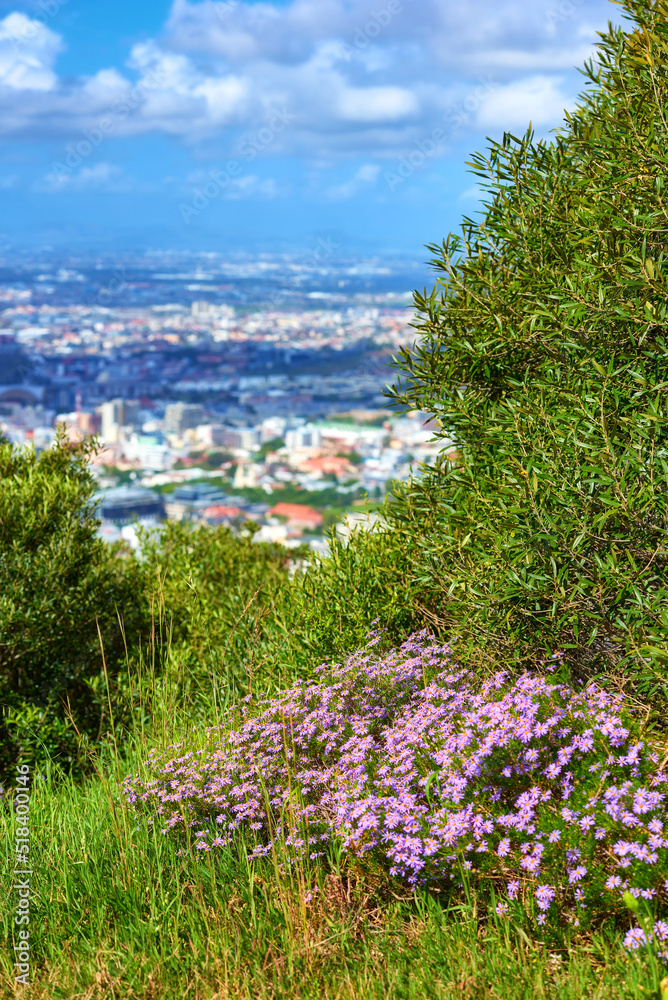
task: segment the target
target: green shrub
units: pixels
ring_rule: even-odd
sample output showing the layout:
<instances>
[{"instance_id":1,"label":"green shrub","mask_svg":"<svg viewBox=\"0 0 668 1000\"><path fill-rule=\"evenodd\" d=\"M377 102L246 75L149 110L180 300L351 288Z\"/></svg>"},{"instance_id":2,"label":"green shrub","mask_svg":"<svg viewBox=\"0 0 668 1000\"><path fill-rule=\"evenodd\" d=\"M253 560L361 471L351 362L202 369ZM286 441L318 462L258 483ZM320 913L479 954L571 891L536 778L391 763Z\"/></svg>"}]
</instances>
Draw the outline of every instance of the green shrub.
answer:
<instances>
[{"instance_id":1,"label":"green shrub","mask_svg":"<svg viewBox=\"0 0 668 1000\"><path fill-rule=\"evenodd\" d=\"M420 618L409 596L405 559L398 534L354 532L349 546L332 537L329 557L317 560L304 549L289 550L278 544L254 543L249 530L236 537L228 528L195 527L182 523L167 523L164 531L145 540L142 563L145 607L154 620L153 649L145 648L144 659L155 656L158 674L170 663L172 680L178 687L178 701L189 702L197 715L210 721L213 692L218 706L251 692L275 690L280 684L310 672L323 659L342 656L364 638L372 621L382 616L391 637L406 635Z\"/></svg>"},{"instance_id":2,"label":"green shrub","mask_svg":"<svg viewBox=\"0 0 668 1000\"><path fill-rule=\"evenodd\" d=\"M59 438L56 446L37 455L31 447L19 449L0 439L0 702L3 710L0 725L0 766L3 770L28 748L39 749L40 757L51 756L68 768L76 761L78 740L75 728L94 739L110 724L105 714L107 699L101 644L105 650L107 670L114 673L124 653L121 622L131 642L141 622L140 581L137 564L132 558L117 559L96 533L97 524L92 497L96 487L87 465L94 443L72 449L64 438Z\"/></svg>"},{"instance_id":3,"label":"green shrub","mask_svg":"<svg viewBox=\"0 0 668 1000\"><path fill-rule=\"evenodd\" d=\"M634 23L627 31L610 26L599 43L598 64L585 67L589 88L552 142L506 136L470 164L488 194L481 220L464 219L461 235L432 248L438 279L432 294L416 295L421 339L414 351L402 350L394 399L436 417L439 437L455 440L462 460L452 468L445 459L399 492L390 519L412 542L416 559L413 575L435 624L468 639L479 655L529 665L540 659L545 648L564 649L573 671L626 670L647 694L665 689L668 634L667 596L668 359L665 231L668 139L664 108L668 102L668 4L663 0L628 0L622 5Z\"/></svg>"},{"instance_id":4,"label":"green shrub","mask_svg":"<svg viewBox=\"0 0 668 1000\"><path fill-rule=\"evenodd\" d=\"M178 687L179 697L206 712L210 710L213 689L225 703L230 697L246 695L254 684L271 685L274 660L269 665L267 654L281 629L284 594L290 587L290 571L293 552L277 544L253 543L253 531L243 531L238 537L225 527L212 528L168 521L161 533L145 537L142 550L143 602L154 623L153 631L158 647L158 672L163 669L168 657L174 667L173 680Z\"/></svg>"}]
</instances>

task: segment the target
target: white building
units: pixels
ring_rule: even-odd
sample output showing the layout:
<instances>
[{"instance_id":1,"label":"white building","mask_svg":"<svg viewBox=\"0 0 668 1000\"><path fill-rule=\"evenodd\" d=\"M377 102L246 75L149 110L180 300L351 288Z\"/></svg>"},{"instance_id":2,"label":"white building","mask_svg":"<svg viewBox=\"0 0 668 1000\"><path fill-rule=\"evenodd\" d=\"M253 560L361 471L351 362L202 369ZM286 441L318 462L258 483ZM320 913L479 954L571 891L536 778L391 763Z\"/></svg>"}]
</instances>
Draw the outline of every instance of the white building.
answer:
<instances>
[{"instance_id":1,"label":"white building","mask_svg":"<svg viewBox=\"0 0 668 1000\"><path fill-rule=\"evenodd\" d=\"M307 449L318 448L321 446L322 436L319 428L312 424L305 424L304 426L288 430L285 434L285 440L286 446L289 451L297 451Z\"/></svg>"},{"instance_id":2,"label":"white building","mask_svg":"<svg viewBox=\"0 0 668 1000\"><path fill-rule=\"evenodd\" d=\"M116 398L102 404L100 408L101 418L101 436L107 444L117 443L122 438L122 428L140 424L140 409L138 401Z\"/></svg>"}]
</instances>

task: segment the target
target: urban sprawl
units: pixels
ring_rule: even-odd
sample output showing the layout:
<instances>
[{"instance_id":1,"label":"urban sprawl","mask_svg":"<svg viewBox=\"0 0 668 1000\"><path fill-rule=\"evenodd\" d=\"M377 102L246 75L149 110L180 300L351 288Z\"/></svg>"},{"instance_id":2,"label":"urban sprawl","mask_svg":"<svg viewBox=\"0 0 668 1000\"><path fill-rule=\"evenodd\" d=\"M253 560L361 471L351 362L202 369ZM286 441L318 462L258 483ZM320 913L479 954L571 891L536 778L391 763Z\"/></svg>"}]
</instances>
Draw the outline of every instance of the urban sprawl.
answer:
<instances>
[{"instance_id":1,"label":"urban sprawl","mask_svg":"<svg viewBox=\"0 0 668 1000\"><path fill-rule=\"evenodd\" d=\"M99 485L97 513L103 538L138 546L140 526L151 531L167 518L253 531L254 539L327 550L323 533L333 524L343 534L357 523L374 523L373 509L393 481L404 480L422 463L431 464L443 448L425 414L395 412L383 390L393 379L391 356L414 339L409 294L396 288L408 268L375 261L296 262L291 257L226 260L208 254L206 261L145 256L118 264L82 261L45 269L43 261L0 262L0 432L15 444L48 449L59 432L75 442L96 434L100 444L91 464Z\"/></svg>"}]
</instances>

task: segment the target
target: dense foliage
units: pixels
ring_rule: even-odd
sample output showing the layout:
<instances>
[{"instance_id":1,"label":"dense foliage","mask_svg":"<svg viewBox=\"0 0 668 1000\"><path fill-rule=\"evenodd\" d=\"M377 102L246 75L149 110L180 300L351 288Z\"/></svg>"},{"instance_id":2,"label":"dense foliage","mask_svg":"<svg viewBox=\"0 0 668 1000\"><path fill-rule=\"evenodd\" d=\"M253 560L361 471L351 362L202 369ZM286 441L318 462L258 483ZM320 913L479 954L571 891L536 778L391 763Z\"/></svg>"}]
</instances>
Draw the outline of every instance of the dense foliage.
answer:
<instances>
[{"instance_id":1,"label":"dense foliage","mask_svg":"<svg viewBox=\"0 0 668 1000\"><path fill-rule=\"evenodd\" d=\"M84 764L81 739L95 743L108 737L111 711L119 734L136 721L139 701L149 722L156 695L162 700L168 687L171 706L194 719L209 720L211 712L250 692L276 689L285 679L308 673L314 661L342 654L362 640L369 622L382 613L399 634L407 634L415 619L405 584L406 568L395 540L365 534L349 549L333 540L331 557L316 565L304 551L253 541L252 527L236 536L228 529L169 523L160 532L145 535L139 558L98 538L93 498L96 487L88 463L94 444L74 449L64 440L42 454L0 443L0 701L2 705L0 772L26 752L57 759L66 769Z\"/></svg>"},{"instance_id":2,"label":"dense foliage","mask_svg":"<svg viewBox=\"0 0 668 1000\"><path fill-rule=\"evenodd\" d=\"M92 445L73 449L62 438L55 447L37 455L32 448L18 449L0 439L0 701L3 710L0 723L0 767L5 768L29 748L42 758L54 756L69 767L77 756L78 737L67 716L71 714L79 731L95 739L108 726L105 672L101 650L103 646L108 667L112 672L123 654L122 627L131 641L135 640L143 612L137 603L138 580L135 562L111 557L108 546L97 536L93 500L96 485L87 465Z\"/></svg>"},{"instance_id":3,"label":"dense foliage","mask_svg":"<svg viewBox=\"0 0 668 1000\"><path fill-rule=\"evenodd\" d=\"M629 922L622 893L666 904L668 845L664 828L667 775L656 751L636 738L621 696L613 696L593 684L578 691L545 677L524 675L513 683L501 673L483 683L453 662L451 651L422 632L382 658L374 655L379 633L342 665L322 668L320 680L299 682L258 706L249 698L241 712L230 711L222 725L209 730L200 748L181 743L149 753L146 776L127 778L126 789L131 801L148 807L149 823L159 822L164 831L193 827L196 849L206 851L227 845L237 829L257 831L252 857L293 849L313 859L323 855L332 838L355 855L372 854L410 884L454 885L465 871L513 902L519 895L536 907L538 924L567 920L577 926L615 914Z\"/></svg>"},{"instance_id":4,"label":"dense foliage","mask_svg":"<svg viewBox=\"0 0 668 1000\"><path fill-rule=\"evenodd\" d=\"M153 619L159 659L163 666L167 659L179 668L172 674L180 695L208 720L213 688L219 707L240 696L268 691L297 676L306 676L325 657L340 656L363 640L370 622L382 614L396 634L408 634L417 617L407 586L407 568L396 535L360 533L349 548L333 537L327 559L313 559L306 547L288 550L279 544L255 543L252 524L235 536L228 528L197 527L186 523L168 523L162 532L145 538L142 550L143 600Z\"/></svg>"},{"instance_id":5,"label":"dense foliage","mask_svg":"<svg viewBox=\"0 0 668 1000\"><path fill-rule=\"evenodd\" d=\"M668 144L668 4L663 0L627 0L622 6L634 22L628 31L612 27L602 36L596 63L587 66L588 89L553 141L535 141L531 130L521 139L508 134L471 162L487 196L481 220L464 219L461 233L432 248L439 280L431 295L418 295L420 339L414 351L402 351L395 399L436 416L443 437L456 439L462 462L450 469L445 462L411 483L394 506L394 521L414 546L416 573L428 615L440 627L467 637L480 653L506 663L536 664L544 647L562 648L575 672L629 668L645 694L665 688L668 635L667 597L668 369L666 263Z\"/></svg>"}]
</instances>

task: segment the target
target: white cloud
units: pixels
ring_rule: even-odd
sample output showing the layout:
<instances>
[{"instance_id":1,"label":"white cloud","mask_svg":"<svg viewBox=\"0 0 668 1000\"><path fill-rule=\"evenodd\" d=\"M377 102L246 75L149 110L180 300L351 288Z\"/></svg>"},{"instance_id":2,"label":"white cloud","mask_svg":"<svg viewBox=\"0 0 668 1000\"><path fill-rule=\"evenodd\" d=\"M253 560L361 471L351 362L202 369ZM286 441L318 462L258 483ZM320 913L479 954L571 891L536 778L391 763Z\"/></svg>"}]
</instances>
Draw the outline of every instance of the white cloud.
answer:
<instances>
[{"instance_id":1,"label":"white cloud","mask_svg":"<svg viewBox=\"0 0 668 1000\"><path fill-rule=\"evenodd\" d=\"M400 87L384 86L386 87L344 88L338 97L337 110L340 118L351 122L376 123L393 122L417 113L419 106L416 96L409 91Z\"/></svg>"},{"instance_id":2,"label":"white cloud","mask_svg":"<svg viewBox=\"0 0 668 1000\"><path fill-rule=\"evenodd\" d=\"M327 197L336 200L342 200L350 198L356 195L363 189L371 185L374 185L378 178L381 169L379 165L375 164L364 164L358 170L353 177L349 181L339 185L332 186L326 190Z\"/></svg>"},{"instance_id":3,"label":"white cloud","mask_svg":"<svg viewBox=\"0 0 668 1000\"><path fill-rule=\"evenodd\" d=\"M255 174L243 174L231 178L224 169L211 171L197 170L187 176L185 184L177 178L169 178L166 182L178 189L179 196L187 202L191 202L196 205L204 196L208 201L220 198L227 200L256 199L273 199L287 195L287 187L270 177L263 178Z\"/></svg>"},{"instance_id":4,"label":"white cloud","mask_svg":"<svg viewBox=\"0 0 668 1000\"><path fill-rule=\"evenodd\" d=\"M239 156L244 133L260 136L269 128L272 142L257 142L257 155L303 156L311 163L333 163L343 157L386 160L406 155L416 143L445 122L448 129L458 101L465 113L454 114L457 128L525 129L530 119L539 127L557 126L583 84L580 77L567 69L591 54L595 21L602 27L608 16L608 0L587 0L586 12L573 0L572 11L556 0L469 0L465 6L448 0L395 0L369 5L369 0L258 0L174 0L163 35L133 47L125 68L102 67L93 75L73 80L56 77L56 58L64 43L54 31L17 12L0 21L0 133L38 139L60 137L64 145L81 139L83 130L100 129L103 120L111 123L104 135L117 137L161 132L207 149L214 156ZM489 92L475 107L467 108L484 78ZM284 126L273 131L270 125L277 108L284 114Z\"/></svg>"},{"instance_id":5,"label":"white cloud","mask_svg":"<svg viewBox=\"0 0 668 1000\"><path fill-rule=\"evenodd\" d=\"M40 22L32 19L19 12L13 12L0 21L0 86L17 90L48 91L53 90L57 83L57 77L52 68L57 54L63 48L61 38Z\"/></svg>"},{"instance_id":6,"label":"white cloud","mask_svg":"<svg viewBox=\"0 0 668 1000\"><path fill-rule=\"evenodd\" d=\"M68 191L128 191L132 186L131 182L123 176L122 170L118 166L105 162L100 162L89 166L85 166L77 171L60 170L48 173L37 189L53 193Z\"/></svg>"},{"instance_id":7,"label":"white cloud","mask_svg":"<svg viewBox=\"0 0 668 1000\"><path fill-rule=\"evenodd\" d=\"M474 185L464 190L459 196L458 199L459 202L470 201L479 201L484 198L486 193L482 188L477 185Z\"/></svg>"},{"instance_id":8,"label":"white cloud","mask_svg":"<svg viewBox=\"0 0 668 1000\"><path fill-rule=\"evenodd\" d=\"M560 89L561 79L539 75L512 83L495 90L481 105L477 115L477 124L484 127L497 126L502 122L504 129L525 131L530 122L536 127L562 125L564 107L570 103L567 95Z\"/></svg>"}]
</instances>

